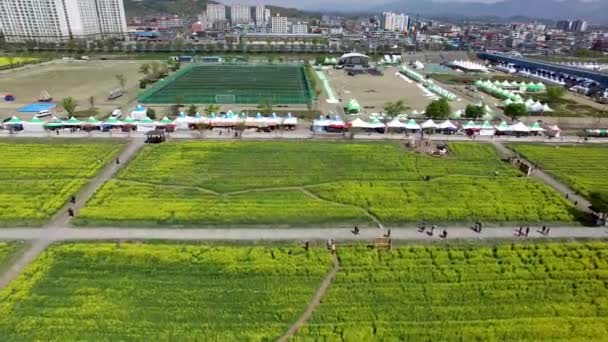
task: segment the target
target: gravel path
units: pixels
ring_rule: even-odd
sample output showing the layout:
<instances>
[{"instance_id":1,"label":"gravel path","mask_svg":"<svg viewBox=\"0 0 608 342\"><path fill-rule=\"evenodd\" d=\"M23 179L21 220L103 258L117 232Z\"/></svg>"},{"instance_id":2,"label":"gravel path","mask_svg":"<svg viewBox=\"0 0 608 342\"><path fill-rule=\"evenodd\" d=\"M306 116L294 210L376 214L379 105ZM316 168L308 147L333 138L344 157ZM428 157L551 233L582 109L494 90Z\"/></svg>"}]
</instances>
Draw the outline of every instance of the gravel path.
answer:
<instances>
[{"instance_id":1,"label":"gravel path","mask_svg":"<svg viewBox=\"0 0 608 342\"><path fill-rule=\"evenodd\" d=\"M68 214L67 210L71 207L76 212L93 196L97 189L103 185L108 180L128 161L135 156L144 143L144 139L139 138L131 140L118 157L121 162L118 164L113 160L76 194L76 204L67 203L50 221L43 229L10 229L6 232L17 233L21 232L25 234L20 238L9 238L9 240L30 240L31 244L23 253L0 278L0 289L5 287L10 281L19 275L28 264L37 258L39 254L51 244L56 241L60 241L57 237L57 231L62 231L61 227L67 227L71 218Z\"/></svg>"},{"instance_id":2,"label":"gravel path","mask_svg":"<svg viewBox=\"0 0 608 342\"><path fill-rule=\"evenodd\" d=\"M297 332L310 318L320 303L325 294L335 278L340 266L337 255L333 253L332 258L332 267L321 283L314 296L308 304L307 308L304 313L300 316L278 340L278 342L285 342L291 339Z\"/></svg>"}]
</instances>

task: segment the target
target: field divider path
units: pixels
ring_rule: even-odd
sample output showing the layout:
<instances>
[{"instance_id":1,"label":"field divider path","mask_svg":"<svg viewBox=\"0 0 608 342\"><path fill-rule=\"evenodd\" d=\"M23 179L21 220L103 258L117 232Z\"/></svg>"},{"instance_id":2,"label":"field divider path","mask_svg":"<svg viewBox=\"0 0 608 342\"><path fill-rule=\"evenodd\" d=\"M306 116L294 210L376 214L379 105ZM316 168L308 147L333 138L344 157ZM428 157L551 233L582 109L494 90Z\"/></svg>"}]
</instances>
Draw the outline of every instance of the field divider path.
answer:
<instances>
[{"instance_id":1,"label":"field divider path","mask_svg":"<svg viewBox=\"0 0 608 342\"><path fill-rule=\"evenodd\" d=\"M340 268L339 260L336 254L332 254L332 267L323 280L308 305L305 311L289 328L277 341L280 342L286 342L294 336L297 332L311 317L320 303L325 294L333 282Z\"/></svg>"},{"instance_id":2,"label":"field divider path","mask_svg":"<svg viewBox=\"0 0 608 342\"><path fill-rule=\"evenodd\" d=\"M566 185L536 166L535 166L528 160L509 148L500 142L492 141L492 144L501 155L506 158L509 157L516 157L527 162L533 169L529 175L543 182L561 194L565 197L567 195L569 200L573 202L578 210L584 213L593 213L589 208L591 204L588 200Z\"/></svg>"},{"instance_id":3,"label":"field divider path","mask_svg":"<svg viewBox=\"0 0 608 342\"><path fill-rule=\"evenodd\" d=\"M118 157L120 160L120 165L113 160L81 189L76 195L76 200L74 204L68 202L60 210L42 229L30 229L33 239L26 239L31 241L30 245L17 260L15 260L5 272L0 277L0 289L4 288L9 282L18 276L29 263L33 261L52 243L60 240L56 232L62 230L57 228L68 226L71 218L67 212L68 208L72 208L76 212L92 197L99 188L126 164L144 146L144 140L140 138L130 140L127 146L123 149Z\"/></svg>"},{"instance_id":4,"label":"field divider path","mask_svg":"<svg viewBox=\"0 0 608 342\"><path fill-rule=\"evenodd\" d=\"M64 227L68 225L71 218L68 213L68 208L73 208L75 215L105 182L112 178L119 170L131 160L144 145L144 139L139 138L135 138L130 140L127 146L123 149L118 157L121 164L117 164L115 159L111 160L107 165L76 194L76 200L74 204L67 202L45 227Z\"/></svg>"}]
</instances>

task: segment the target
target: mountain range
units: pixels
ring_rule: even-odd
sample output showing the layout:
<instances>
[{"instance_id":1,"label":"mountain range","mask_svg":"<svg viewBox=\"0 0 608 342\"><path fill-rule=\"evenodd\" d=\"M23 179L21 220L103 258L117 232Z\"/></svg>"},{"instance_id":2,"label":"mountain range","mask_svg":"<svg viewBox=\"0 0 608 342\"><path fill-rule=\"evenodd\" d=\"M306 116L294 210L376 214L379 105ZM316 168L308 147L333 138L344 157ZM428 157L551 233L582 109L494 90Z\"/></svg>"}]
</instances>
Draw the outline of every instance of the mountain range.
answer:
<instances>
[{"instance_id":1,"label":"mountain range","mask_svg":"<svg viewBox=\"0 0 608 342\"><path fill-rule=\"evenodd\" d=\"M504 18L523 16L530 18L555 19L584 19L599 24L608 24L608 0L602 0L505 0L493 3L473 2L447 2L428 0L400 0L395 2L371 7L367 10L374 12L393 11L405 12L412 15L417 14L425 16L446 16L469 17L492 16Z\"/></svg>"}]
</instances>

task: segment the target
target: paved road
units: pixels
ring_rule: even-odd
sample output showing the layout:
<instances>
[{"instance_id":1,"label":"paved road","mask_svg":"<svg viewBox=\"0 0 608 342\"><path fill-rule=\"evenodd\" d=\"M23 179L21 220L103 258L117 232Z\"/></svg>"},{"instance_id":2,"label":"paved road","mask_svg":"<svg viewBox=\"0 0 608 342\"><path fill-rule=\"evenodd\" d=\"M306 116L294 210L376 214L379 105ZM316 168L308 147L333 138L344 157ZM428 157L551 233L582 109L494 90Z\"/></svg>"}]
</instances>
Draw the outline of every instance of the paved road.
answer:
<instances>
[{"instance_id":1,"label":"paved road","mask_svg":"<svg viewBox=\"0 0 608 342\"><path fill-rule=\"evenodd\" d=\"M370 241L387 233L388 229L382 230L375 228L360 229L359 235L354 235L349 228L287 228L283 229L243 228L209 229L137 228L49 228L45 229L27 228L7 228L0 230L0 240L22 240L45 241L50 243L59 241L96 240L150 240L235 241L323 241L332 238L338 241ZM548 237L539 233L541 227L531 227L529 238L570 238L574 239L579 238L601 239L608 238L608 229L604 227L564 227L552 227ZM475 240L516 239L516 228L484 228L481 233L477 233L467 227L447 227L448 236L446 240ZM408 228L390 228L390 237L395 240L414 241L420 241L441 240L438 235L443 231L444 227L437 228L433 236L419 232L417 227Z\"/></svg>"}]
</instances>

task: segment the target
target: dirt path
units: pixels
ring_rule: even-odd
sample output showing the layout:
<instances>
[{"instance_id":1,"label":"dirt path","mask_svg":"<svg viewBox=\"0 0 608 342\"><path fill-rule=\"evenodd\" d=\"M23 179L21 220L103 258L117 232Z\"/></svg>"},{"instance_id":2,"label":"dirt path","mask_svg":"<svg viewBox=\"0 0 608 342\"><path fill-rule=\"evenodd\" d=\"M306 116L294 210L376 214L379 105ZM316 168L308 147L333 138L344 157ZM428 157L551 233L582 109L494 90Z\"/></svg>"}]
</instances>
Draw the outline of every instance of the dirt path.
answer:
<instances>
[{"instance_id":1,"label":"dirt path","mask_svg":"<svg viewBox=\"0 0 608 342\"><path fill-rule=\"evenodd\" d=\"M573 190L536 166L531 173L530 176L542 181L560 193L565 197L567 196L570 201L572 201L578 210L585 213L591 213L590 207L591 203L585 198L579 195ZM516 156L521 159L526 160L526 159L518 155L512 150L507 147L500 142L492 141L492 144L503 157L509 157Z\"/></svg>"},{"instance_id":2,"label":"dirt path","mask_svg":"<svg viewBox=\"0 0 608 342\"><path fill-rule=\"evenodd\" d=\"M339 261L337 255L333 253L332 258L332 268L326 275L311 301L309 302L305 311L289 328L278 340L280 342L285 342L295 335L300 328L308 321L320 303L325 294L332 283L339 269Z\"/></svg>"},{"instance_id":3,"label":"dirt path","mask_svg":"<svg viewBox=\"0 0 608 342\"><path fill-rule=\"evenodd\" d=\"M68 225L71 218L68 214L68 208L72 208L76 214L105 182L109 180L124 165L144 146L144 139L136 138L131 140L118 157L120 164L116 164L115 160L113 160L103 169L76 194L76 204L68 203L47 223L46 227L64 227Z\"/></svg>"},{"instance_id":4,"label":"dirt path","mask_svg":"<svg viewBox=\"0 0 608 342\"><path fill-rule=\"evenodd\" d=\"M29 231L31 244L24 252L11 266L6 272L0 276L0 289L4 288L9 282L20 274L27 265L38 257L40 253L52 243L59 240L57 233L59 227L67 227L71 218L66 211L71 207L76 212L94 195L96 191L120 169L125 164L135 155L144 144L144 140L140 138L131 140L118 157L121 162L118 164L113 160L86 185L82 188L76 196L76 204L67 203L51 220L43 229L35 229Z\"/></svg>"}]
</instances>

